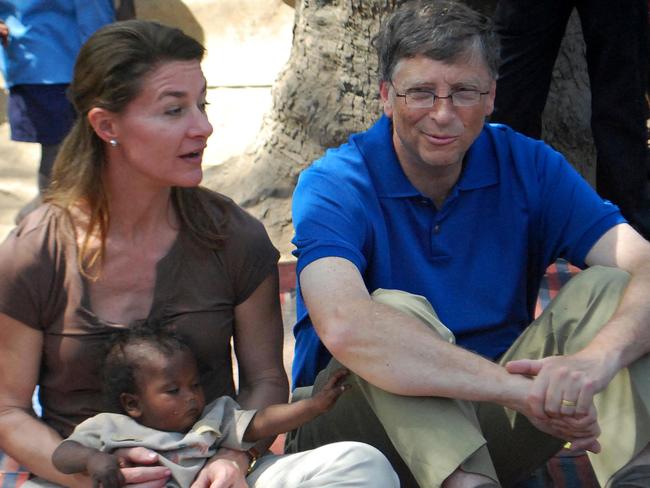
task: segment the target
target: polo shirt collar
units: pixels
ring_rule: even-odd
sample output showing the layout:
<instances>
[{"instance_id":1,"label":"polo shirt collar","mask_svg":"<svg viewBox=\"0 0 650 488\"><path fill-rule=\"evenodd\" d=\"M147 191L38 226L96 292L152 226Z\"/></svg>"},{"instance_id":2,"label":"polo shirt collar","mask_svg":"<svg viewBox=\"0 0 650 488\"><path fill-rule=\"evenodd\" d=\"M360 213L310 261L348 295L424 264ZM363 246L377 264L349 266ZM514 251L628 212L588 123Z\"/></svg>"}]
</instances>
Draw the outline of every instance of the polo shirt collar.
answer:
<instances>
[{"instance_id":1,"label":"polo shirt collar","mask_svg":"<svg viewBox=\"0 0 650 488\"><path fill-rule=\"evenodd\" d=\"M418 190L414 187L403 172L395 151L392 140L392 120L385 115L384 115L367 131L356 135L355 142L367 162L368 170L373 180L378 196L392 198L417 197L422 196ZM494 152L485 126L480 135L467 152L463 172L452 193L458 190L471 190L489 186L498 182L497 168L493 157L486 157L486 152Z\"/></svg>"}]
</instances>

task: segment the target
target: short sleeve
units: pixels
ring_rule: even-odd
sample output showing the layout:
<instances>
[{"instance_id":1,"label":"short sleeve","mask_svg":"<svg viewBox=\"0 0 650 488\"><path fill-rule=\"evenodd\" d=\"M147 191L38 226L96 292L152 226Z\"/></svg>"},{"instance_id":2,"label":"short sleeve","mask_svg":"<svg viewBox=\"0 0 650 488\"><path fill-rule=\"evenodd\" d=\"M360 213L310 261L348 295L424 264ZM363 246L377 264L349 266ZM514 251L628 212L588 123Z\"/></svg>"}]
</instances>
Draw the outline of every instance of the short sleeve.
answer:
<instances>
[{"instance_id":1,"label":"short sleeve","mask_svg":"<svg viewBox=\"0 0 650 488\"><path fill-rule=\"evenodd\" d=\"M243 410L236 401L226 395L218 398L206 407L204 415L195 425L192 430L200 434L208 430L219 434L219 446L239 450L247 449L253 446L255 442L243 442L244 435L257 410Z\"/></svg>"},{"instance_id":2,"label":"short sleeve","mask_svg":"<svg viewBox=\"0 0 650 488\"><path fill-rule=\"evenodd\" d=\"M49 211L42 208L29 215L18 227L14 229L0 246L0 311L32 328L43 328L55 297L51 290L62 284L55 282L58 278L57 271L64 259L54 237L57 225Z\"/></svg>"},{"instance_id":3,"label":"short sleeve","mask_svg":"<svg viewBox=\"0 0 650 488\"><path fill-rule=\"evenodd\" d=\"M364 253L371 235L369 228L369 215L361 201L360 194L361 190L354 184L336 177L319 166L314 166L302 173L294 193L292 213L295 232L293 242L296 247L294 253L298 258L297 275L309 264L323 257L339 257L351 261L362 273L366 269L367 263Z\"/></svg>"},{"instance_id":4,"label":"short sleeve","mask_svg":"<svg viewBox=\"0 0 650 488\"><path fill-rule=\"evenodd\" d=\"M113 425L111 414L107 414L103 413L89 418L77 425L73 432L65 441L73 441L87 447L99 450L105 450L106 444L104 440L104 436L106 432L110 432Z\"/></svg>"},{"instance_id":5,"label":"short sleeve","mask_svg":"<svg viewBox=\"0 0 650 488\"><path fill-rule=\"evenodd\" d=\"M617 206L599 196L596 192L558 152L548 147L538 165L538 175L540 186L540 193L539 197L541 202L540 223L541 236L544 241L548 258L564 257L577 266L585 267L584 259L597 240L612 227L625 221Z\"/></svg>"},{"instance_id":6,"label":"short sleeve","mask_svg":"<svg viewBox=\"0 0 650 488\"><path fill-rule=\"evenodd\" d=\"M277 266L279 258L279 253L272 243L262 223L234 204L229 215L229 221L226 240L223 251L224 261L233 285L236 305L243 303L269 275Z\"/></svg>"}]
</instances>

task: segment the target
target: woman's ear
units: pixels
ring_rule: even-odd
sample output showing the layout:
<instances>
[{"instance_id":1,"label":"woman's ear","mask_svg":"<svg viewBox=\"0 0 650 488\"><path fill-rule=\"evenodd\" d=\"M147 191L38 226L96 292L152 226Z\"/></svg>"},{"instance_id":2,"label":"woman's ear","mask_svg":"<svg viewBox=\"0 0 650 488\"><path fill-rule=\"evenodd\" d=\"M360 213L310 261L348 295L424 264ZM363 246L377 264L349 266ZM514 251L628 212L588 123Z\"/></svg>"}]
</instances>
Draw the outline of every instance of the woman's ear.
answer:
<instances>
[{"instance_id":1,"label":"woman's ear","mask_svg":"<svg viewBox=\"0 0 650 488\"><path fill-rule=\"evenodd\" d=\"M116 114L103 108L95 107L89 111L87 116L89 124L91 125L98 137L107 143L112 140L117 140L118 136L116 128Z\"/></svg>"},{"instance_id":2,"label":"woman's ear","mask_svg":"<svg viewBox=\"0 0 650 488\"><path fill-rule=\"evenodd\" d=\"M136 394L126 393L120 393L120 403L127 415L137 420L142 415L142 411L139 400L138 396Z\"/></svg>"}]
</instances>

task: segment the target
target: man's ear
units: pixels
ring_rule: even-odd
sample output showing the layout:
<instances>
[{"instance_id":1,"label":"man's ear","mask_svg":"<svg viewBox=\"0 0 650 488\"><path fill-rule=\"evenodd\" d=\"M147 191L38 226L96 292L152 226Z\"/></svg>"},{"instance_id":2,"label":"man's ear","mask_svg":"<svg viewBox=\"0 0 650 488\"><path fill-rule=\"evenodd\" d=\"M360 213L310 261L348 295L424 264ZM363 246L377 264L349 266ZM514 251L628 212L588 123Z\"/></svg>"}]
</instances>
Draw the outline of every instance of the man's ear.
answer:
<instances>
[{"instance_id":1,"label":"man's ear","mask_svg":"<svg viewBox=\"0 0 650 488\"><path fill-rule=\"evenodd\" d=\"M139 399L137 395L129 393L120 393L120 403L127 415L135 419L141 418L142 411Z\"/></svg>"},{"instance_id":2,"label":"man's ear","mask_svg":"<svg viewBox=\"0 0 650 488\"><path fill-rule=\"evenodd\" d=\"M390 97L390 92L391 86L390 82L386 80L382 80L380 83L380 96L383 103L384 112L387 117L392 118L393 112L393 103L394 97Z\"/></svg>"},{"instance_id":3,"label":"man's ear","mask_svg":"<svg viewBox=\"0 0 650 488\"><path fill-rule=\"evenodd\" d=\"M497 83L496 80L492 80L489 90L489 92L486 96L487 98L485 108L485 113L486 117L492 114L494 109L496 93L496 87Z\"/></svg>"},{"instance_id":4,"label":"man's ear","mask_svg":"<svg viewBox=\"0 0 650 488\"><path fill-rule=\"evenodd\" d=\"M119 136L116 125L116 114L104 108L94 107L89 112L87 116L89 124L90 124L99 138L108 143L111 140L119 140Z\"/></svg>"}]
</instances>

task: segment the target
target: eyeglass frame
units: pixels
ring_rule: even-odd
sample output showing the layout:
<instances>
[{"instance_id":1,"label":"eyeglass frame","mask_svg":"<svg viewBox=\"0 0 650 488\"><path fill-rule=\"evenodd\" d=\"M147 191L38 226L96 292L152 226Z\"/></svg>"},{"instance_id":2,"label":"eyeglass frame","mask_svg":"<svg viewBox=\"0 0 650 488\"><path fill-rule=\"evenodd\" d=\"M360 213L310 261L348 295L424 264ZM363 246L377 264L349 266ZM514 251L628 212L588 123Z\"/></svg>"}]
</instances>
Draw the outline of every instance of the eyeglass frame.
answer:
<instances>
[{"instance_id":1,"label":"eyeglass frame","mask_svg":"<svg viewBox=\"0 0 650 488\"><path fill-rule=\"evenodd\" d=\"M432 90L421 88L411 88L402 93L399 93L392 80L389 81L394 90L396 96L404 98L405 105L413 109L418 109L433 108L437 99L450 99L453 107L470 107L478 104L481 100L481 96L489 94L490 90L482 92L476 89L463 89L451 92L448 96L439 96ZM419 93L426 93L430 95L430 101L428 105L418 106L409 105L408 100L408 96L416 92ZM478 98L474 102L464 105L458 105L454 100L454 96L455 94L466 92L478 93Z\"/></svg>"}]
</instances>

